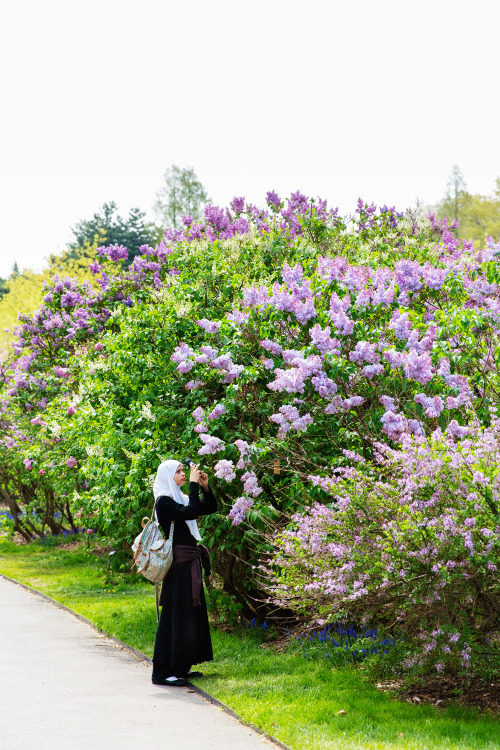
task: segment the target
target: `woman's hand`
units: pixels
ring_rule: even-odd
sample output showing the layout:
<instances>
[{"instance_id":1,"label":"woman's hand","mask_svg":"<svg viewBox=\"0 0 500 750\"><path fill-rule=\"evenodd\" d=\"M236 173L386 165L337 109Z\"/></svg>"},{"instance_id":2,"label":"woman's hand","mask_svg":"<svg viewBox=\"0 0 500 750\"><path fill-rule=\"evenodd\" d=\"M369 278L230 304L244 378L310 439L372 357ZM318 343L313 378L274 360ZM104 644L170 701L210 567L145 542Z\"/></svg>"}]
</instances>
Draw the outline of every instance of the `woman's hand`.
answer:
<instances>
[{"instance_id":1,"label":"woman's hand","mask_svg":"<svg viewBox=\"0 0 500 750\"><path fill-rule=\"evenodd\" d=\"M204 472L200 470L199 473L201 489L208 490L208 475Z\"/></svg>"},{"instance_id":2,"label":"woman's hand","mask_svg":"<svg viewBox=\"0 0 500 750\"><path fill-rule=\"evenodd\" d=\"M194 482L199 483L200 481L200 477L199 464L194 464L193 461L190 465L190 482Z\"/></svg>"}]
</instances>

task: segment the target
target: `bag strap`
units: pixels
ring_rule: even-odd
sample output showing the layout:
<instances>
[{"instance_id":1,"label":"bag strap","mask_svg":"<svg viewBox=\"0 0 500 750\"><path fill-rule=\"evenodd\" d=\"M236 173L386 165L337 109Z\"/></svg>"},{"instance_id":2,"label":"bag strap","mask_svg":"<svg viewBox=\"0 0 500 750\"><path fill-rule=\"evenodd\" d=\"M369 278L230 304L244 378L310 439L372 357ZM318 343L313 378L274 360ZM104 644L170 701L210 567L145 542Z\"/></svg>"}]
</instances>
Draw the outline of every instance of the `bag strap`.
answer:
<instances>
[{"instance_id":1,"label":"bag strap","mask_svg":"<svg viewBox=\"0 0 500 750\"><path fill-rule=\"evenodd\" d=\"M159 623L160 618L159 603L159 583L155 581L155 596L156 602L157 622ZM172 520L170 524L168 539L170 539L170 535L172 534L172 541L173 539L173 535L174 521Z\"/></svg>"}]
</instances>

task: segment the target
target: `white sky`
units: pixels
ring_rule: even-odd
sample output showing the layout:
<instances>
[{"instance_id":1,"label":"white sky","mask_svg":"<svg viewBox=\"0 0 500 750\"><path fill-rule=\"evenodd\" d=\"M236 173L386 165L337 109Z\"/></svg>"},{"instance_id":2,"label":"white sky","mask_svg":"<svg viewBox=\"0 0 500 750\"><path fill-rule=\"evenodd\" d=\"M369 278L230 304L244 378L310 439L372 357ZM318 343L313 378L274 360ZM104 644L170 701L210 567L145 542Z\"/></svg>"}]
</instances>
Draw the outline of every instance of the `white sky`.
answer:
<instances>
[{"instance_id":1,"label":"white sky","mask_svg":"<svg viewBox=\"0 0 500 750\"><path fill-rule=\"evenodd\" d=\"M14 260L22 267L40 267L48 253L62 251L77 220L89 218L106 201L114 200L124 216L133 205L149 212L166 168L173 163L193 167L215 203L225 205L237 194L263 206L266 190L275 189L283 196L298 189L312 196L322 196L346 213L353 210L358 197L404 209L419 198L429 204L442 198L454 162L461 166L470 192L490 193L500 172L499 5L493 0L405 0L301 0L210 0L84 0L19 0L4 4L0 24L0 277L10 274Z\"/></svg>"}]
</instances>

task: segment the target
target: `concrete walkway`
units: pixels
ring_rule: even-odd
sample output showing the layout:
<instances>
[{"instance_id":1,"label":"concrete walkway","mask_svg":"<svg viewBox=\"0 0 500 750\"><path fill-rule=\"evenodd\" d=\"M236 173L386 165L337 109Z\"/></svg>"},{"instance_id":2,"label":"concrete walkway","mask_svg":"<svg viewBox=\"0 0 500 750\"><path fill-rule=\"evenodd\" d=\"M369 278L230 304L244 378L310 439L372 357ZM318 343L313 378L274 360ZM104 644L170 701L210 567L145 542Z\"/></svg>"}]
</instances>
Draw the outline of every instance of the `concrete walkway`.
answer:
<instances>
[{"instance_id":1,"label":"concrete walkway","mask_svg":"<svg viewBox=\"0 0 500 750\"><path fill-rule=\"evenodd\" d=\"M63 610L22 588L0 577L0 748L7 750L84 750L136 750L141 747L150 750L187 749L205 750L271 750L275 745L187 688L154 687L151 682L151 666Z\"/></svg>"}]
</instances>

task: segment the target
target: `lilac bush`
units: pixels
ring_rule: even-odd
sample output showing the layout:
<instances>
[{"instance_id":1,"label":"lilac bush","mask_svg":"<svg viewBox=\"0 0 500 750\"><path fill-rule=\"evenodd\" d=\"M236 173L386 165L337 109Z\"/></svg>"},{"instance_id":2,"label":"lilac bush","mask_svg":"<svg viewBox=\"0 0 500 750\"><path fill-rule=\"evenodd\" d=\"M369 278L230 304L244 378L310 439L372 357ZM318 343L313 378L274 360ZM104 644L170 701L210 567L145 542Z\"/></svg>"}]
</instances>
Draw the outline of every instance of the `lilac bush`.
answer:
<instances>
[{"instance_id":1,"label":"lilac bush","mask_svg":"<svg viewBox=\"0 0 500 750\"><path fill-rule=\"evenodd\" d=\"M346 221L322 202L295 193L286 202L271 190L264 210L236 197L229 208L208 207L201 223L186 217L182 230L168 230L157 248L143 247L127 271L125 247L101 248L93 265L94 287L59 277L47 288L39 312L21 319L13 355L2 365L2 420L1 467L12 498L19 494L27 508L51 510L59 502L68 524L73 511L95 518L95 526L113 536L116 543L128 543L150 503L152 473L158 462L172 453L199 457L214 476L223 513L202 522L204 539L217 550L215 568L227 587L248 609L266 606L255 573L259 557L275 537L281 554L281 532L290 523L290 534L312 523L322 547L321 524L334 523L339 501L332 494L332 478L363 483L372 506L375 502L370 483L380 481L387 488L387 508L392 509L403 495L394 477L399 475L392 453L441 440L448 451L469 441L479 445L485 430L493 429L490 408L498 399L498 246L491 240L481 251L454 238L451 226L360 201L351 220ZM294 541L275 595L283 600L293 551L298 586L312 613L332 614L347 604L323 593L320 578L312 580L307 536ZM478 641L438 615L440 599L428 605L417 600L438 639L453 637L475 661L488 617L477 608ZM347 527L338 548L368 545L391 516L380 507L371 520L357 510L358 537ZM376 579L357 579L350 617L377 613ZM406 627L414 643L420 636L397 598L384 603L384 617ZM413 509L400 528L411 537L416 516ZM454 453L448 467L457 483L462 469ZM481 520L480 528L490 530L493 551L497 527ZM452 516L459 530L474 517L469 509L463 521ZM437 546L442 559L456 550ZM476 577L488 588L490 578ZM436 519L444 509L436 502Z\"/></svg>"},{"instance_id":2,"label":"lilac bush","mask_svg":"<svg viewBox=\"0 0 500 750\"><path fill-rule=\"evenodd\" d=\"M342 617L366 626L376 622L386 624L394 632L404 633L406 654L398 666L402 671L457 670L491 667L498 658L498 612L500 608L500 525L497 506L500 489L500 423L492 407L490 425L484 428L475 420L459 438L438 428L428 437L405 434L398 449L379 444L374 463L368 463L359 456L321 480L333 501L327 504L317 502L292 518L292 525L274 538L276 552L269 567L262 569L275 599L311 617L334 621Z\"/></svg>"}]
</instances>

